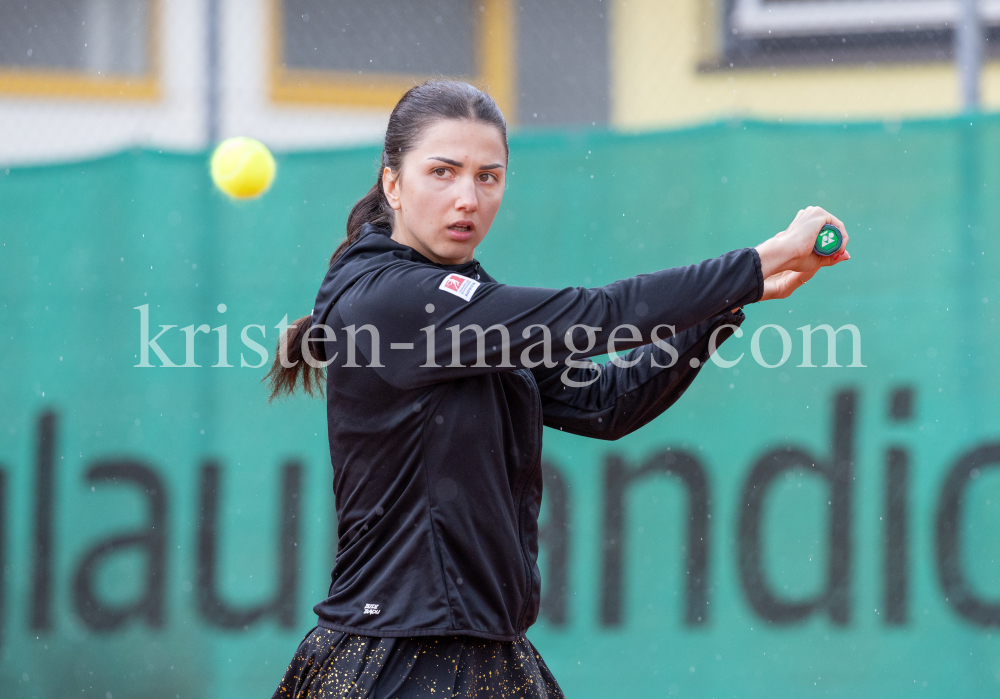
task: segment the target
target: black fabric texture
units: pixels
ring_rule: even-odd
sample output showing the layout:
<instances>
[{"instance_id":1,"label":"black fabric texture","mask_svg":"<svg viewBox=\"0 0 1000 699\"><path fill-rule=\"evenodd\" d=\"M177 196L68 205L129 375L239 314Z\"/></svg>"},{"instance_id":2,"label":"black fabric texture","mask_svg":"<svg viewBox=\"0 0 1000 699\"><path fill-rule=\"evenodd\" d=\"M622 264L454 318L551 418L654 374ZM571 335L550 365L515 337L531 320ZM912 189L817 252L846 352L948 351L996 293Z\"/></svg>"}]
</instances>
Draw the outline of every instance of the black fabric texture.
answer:
<instances>
[{"instance_id":1,"label":"black fabric texture","mask_svg":"<svg viewBox=\"0 0 1000 699\"><path fill-rule=\"evenodd\" d=\"M539 653L527 638L510 641L495 641L464 636L404 638L382 638L349 634L316 627L301 642L272 699L420 699L467 698L486 699L516 697L520 699L563 699L564 695Z\"/></svg>"},{"instance_id":2,"label":"black fabric texture","mask_svg":"<svg viewBox=\"0 0 1000 699\"><path fill-rule=\"evenodd\" d=\"M315 606L321 628L378 637L464 635L502 641L519 640L539 615L538 518L542 494L541 451L543 425L592 438L616 440L646 424L680 399L709 357L714 334L716 348L746 319L740 307L758 301L763 293L760 260L754 248L743 248L697 264L634 276L602 287L553 289L504 285L495 281L475 259L463 265L439 265L391 239L388 230L366 225L361 235L330 268L317 295L312 321L330 330L311 329L311 354L330 363L327 368L328 429L338 520L338 553L327 598ZM441 289L444 278L454 272L480 284L467 299ZM617 333L619 361L597 365L588 358L608 353L608 340L618 326L629 324L639 334ZM581 327L567 340L567 330L580 323L591 327L596 342L587 351L587 335ZM549 329L551 355L545 364L541 345L543 327ZM474 324L486 331L481 338L474 331L455 332ZM501 342L501 327L507 330L509 343Z\"/></svg>"}]
</instances>

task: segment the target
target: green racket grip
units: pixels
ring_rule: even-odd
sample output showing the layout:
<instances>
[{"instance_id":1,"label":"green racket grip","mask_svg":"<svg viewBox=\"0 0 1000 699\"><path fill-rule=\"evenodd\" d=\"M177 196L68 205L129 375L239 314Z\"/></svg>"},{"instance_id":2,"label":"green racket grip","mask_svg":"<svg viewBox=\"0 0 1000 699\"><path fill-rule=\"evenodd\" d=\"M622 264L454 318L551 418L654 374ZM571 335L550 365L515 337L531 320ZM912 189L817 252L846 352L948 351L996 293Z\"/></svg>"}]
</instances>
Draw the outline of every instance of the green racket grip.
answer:
<instances>
[{"instance_id":1,"label":"green racket grip","mask_svg":"<svg viewBox=\"0 0 1000 699\"><path fill-rule=\"evenodd\" d=\"M837 253L841 250L843 242L843 236L839 228L831 224L825 224L820 230L814 246L814 252L819 255L824 256L831 256Z\"/></svg>"}]
</instances>

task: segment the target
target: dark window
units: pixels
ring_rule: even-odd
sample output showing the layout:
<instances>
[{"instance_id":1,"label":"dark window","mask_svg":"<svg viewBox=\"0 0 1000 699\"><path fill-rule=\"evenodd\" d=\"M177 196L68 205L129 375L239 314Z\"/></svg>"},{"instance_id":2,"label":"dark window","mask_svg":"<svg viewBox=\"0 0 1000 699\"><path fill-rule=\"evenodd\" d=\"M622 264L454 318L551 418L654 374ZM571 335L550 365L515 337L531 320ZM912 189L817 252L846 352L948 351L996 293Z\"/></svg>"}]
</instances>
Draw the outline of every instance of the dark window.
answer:
<instances>
[{"instance_id":1,"label":"dark window","mask_svg":"<svg viewBox=\"0 0 1000 699\"><path fill-rule=\"evenodd\" d=\"M605 125L609 119L609 87L607 0L524 0L518 3L517 22L517 68L518 120L521 125Z\"/></svg>"},{"instance_id":2,"label":"dark window","mask_svg":"<svg viewBox=\"0 0 1000 699\"><path fill-rule=\"evenodd\" d=\"M75 71L92 74L137 76L147 74L150 69L149 45L151 8L149 0L21 0L17 2L0 2L0 68Z\"/></svg>"},{"instance_id":3,"label":"dark window","mask_svg":"<svg viewBox=\"0 0 1000 699\"><path fill-rule=\"evenodd\" d=\"M472 76L476 73L475 39L478 4L467 0L339 0L283 0L283 60L286 68L371 73L388 73L422 75Z\"/></svg>"}]
</instances>

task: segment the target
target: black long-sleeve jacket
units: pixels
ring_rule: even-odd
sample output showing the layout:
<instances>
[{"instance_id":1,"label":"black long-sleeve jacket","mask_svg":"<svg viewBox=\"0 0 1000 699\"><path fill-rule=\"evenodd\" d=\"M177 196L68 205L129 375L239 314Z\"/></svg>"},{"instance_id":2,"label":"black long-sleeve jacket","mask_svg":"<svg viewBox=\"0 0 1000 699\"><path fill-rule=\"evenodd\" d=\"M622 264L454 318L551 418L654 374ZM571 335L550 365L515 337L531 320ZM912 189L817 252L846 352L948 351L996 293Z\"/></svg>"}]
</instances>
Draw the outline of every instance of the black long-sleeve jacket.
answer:
<instances>
[{"instance_id":1,"label":"black long-sleeve jacket","mask_svg":"<svg viewBox=\"0 0 1000 699\"><path fill-rule=\"evenodd\" d=\"M739 307L759 300L764 292L760 260L754 248L744 248L698 264L639 275L597 288L551 289L500 285L474 260L461 265L439 265L391 239L389 231L366 224L361 235L330 268L319 290L313 313L311 337L312 356L327 362L327 410L338 524L338 553L328 597L314 607L322 627L371 636L467 635L510 641L524 634L538 615L540 588L537 554L537 520L542 494L541 454L543 425L585 436L615 440L649 422L679 399L708 358L713 330L717 347L746 319ZM605 354L614 332L621 362L598 365L583 357Z\"/></svg>"}]
</instances>

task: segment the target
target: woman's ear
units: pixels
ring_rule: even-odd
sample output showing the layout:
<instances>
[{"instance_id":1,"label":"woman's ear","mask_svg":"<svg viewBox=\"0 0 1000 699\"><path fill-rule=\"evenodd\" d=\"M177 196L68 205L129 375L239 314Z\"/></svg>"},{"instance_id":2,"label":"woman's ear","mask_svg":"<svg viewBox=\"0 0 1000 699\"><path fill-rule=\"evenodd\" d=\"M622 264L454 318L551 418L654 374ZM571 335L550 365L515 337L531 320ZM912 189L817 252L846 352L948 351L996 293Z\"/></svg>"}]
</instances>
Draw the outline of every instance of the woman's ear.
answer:
<instances>
[{"instance_id":1,"label":"woman's ear","mask_svg":"<svg viewBox=\"0 0 1000 699\"><path fill-rule=\"evenodd\" d=\"M382 175L382 187L387 200L391 207L395 210L401 210L401 205L399 199L399 187L398 178L394 176L390 168L384 167Z\"/></svg>"}]
</instances>

